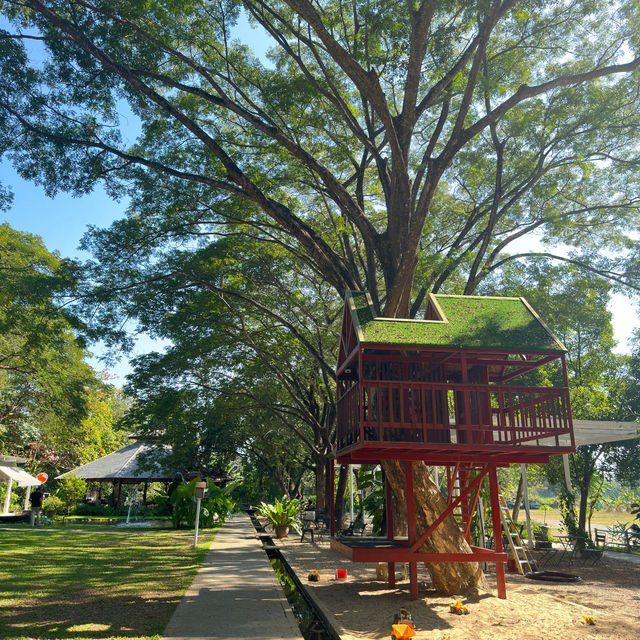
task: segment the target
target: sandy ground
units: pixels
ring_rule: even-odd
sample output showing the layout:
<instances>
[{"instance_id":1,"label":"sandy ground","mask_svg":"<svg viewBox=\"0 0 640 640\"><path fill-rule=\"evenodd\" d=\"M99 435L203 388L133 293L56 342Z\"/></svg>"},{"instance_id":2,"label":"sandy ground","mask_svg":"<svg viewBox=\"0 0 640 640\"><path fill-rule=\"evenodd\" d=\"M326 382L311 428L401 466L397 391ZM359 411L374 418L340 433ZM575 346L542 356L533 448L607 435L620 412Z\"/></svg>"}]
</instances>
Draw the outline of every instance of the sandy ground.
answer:
<instances>
[{"instance_id":1,"label":"sandy ground","mask_svg":"<svg viewBox=\"0 0 640 640\"><path fill-rule=\"evenodd\" d=\"M507 574L507 600L501 600L495 596L495 576L491 569L487 577L490 590L469 598L460 598L471 613L459 616L449 613L449 605L455 602L455 597L438 597L430 588L429 576L423 565L419 567L419 601L410 601L408 580L398 580L396 588L390 590L385 580L377 580L375 565L353 563L330 550L327 538L301 542L293 532L290 537L276 542L289 563L334 625L343 640L390 638L393 616L402 606L409 609L416 623L416 638L435 640L575 640L589 638L605 640L640 640L640 565L605 557L594 567L584 565L582 561L543 568L580 575L583 581L572 584L555 584L533 581L516 574ZM337 568L348 569L348 582L336 582L334 576ZM320 582L307 582L307 576L313 568L320 573ZM595 617L595 626L585 624L583 616Z\"/></svg>"}]
</instances>

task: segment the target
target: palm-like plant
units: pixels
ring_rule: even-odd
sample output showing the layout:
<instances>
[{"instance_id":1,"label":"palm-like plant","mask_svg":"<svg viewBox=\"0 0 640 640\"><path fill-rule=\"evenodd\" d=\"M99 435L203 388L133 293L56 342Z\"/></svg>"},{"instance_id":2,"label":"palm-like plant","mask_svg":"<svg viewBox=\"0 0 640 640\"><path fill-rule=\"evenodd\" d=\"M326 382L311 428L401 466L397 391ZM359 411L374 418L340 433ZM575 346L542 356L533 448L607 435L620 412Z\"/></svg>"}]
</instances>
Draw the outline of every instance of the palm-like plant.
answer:
<instances>
[{"instance_id":1,"label":"palm-like plant","mask_svg":"<svg viewBox=\"0 0 640 640\"><path fill-rule=\"evenodd\" d=\"M300 514L303 507L299 500L294 498L290 500L283 498L282 502L276 499L274 504L269 504L262 502L258 508L259 515L265 518L274 528L279 527L291 527L300 533Z\"/></svg>"}]
</instances>

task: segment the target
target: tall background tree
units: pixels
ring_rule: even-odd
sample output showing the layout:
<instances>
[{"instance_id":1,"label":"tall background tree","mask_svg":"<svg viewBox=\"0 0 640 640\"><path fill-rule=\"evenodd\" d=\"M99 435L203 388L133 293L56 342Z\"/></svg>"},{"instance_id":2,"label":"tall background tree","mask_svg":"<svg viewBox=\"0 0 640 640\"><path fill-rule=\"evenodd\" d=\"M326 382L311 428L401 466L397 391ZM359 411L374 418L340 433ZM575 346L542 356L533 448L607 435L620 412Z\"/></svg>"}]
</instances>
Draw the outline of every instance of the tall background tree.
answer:
<instances>
[{"instance_id":1,"label":"tall background tree","mask_svg":"<svg viewBox=\"0 0 640 640\"><path fill-rule=\"evenodd\" d=\"M236 0L197 3L8 1L0 4L11 25L0 37L0 146L23 175L44 184L49 194L65 188L82 194L101 179L114 194L131 196L130 217L99 240L104 256L110 240L119 248L95 274L102 297L137 285L135 261L154 263L166 250L160 238L190 249L232 233L283 247L341 296L346 288L368 289L379 312L388 316L418 315L427 291L475 292L486 277L498 274L517 258L533 262L545 257L582 267L624 287L638 288L637 273L628 266L637 226L637 126L638 8L635 2L496 0L394 3ZM262 60L235 37L238 18L249 19L272 46ZM462 565L437 583L458 592L478 581L478 569ZM124 144L119 113L125 107L137 116L141 133L133 145ZM427 501L440 495L423 467L415 465L416 482ZM465 548L453 525L443 539L433 538L436 548ZM517 242L534 233L542 248L531 253ZM118 305L104 306L103 320L118 320ZM570 251L554 250L562 242Z\"/></svg>"},{"instance_id":2,"label":"tall background tree","mask_svg":"<svg viewBox=\"0 0 640 640\"><path fill-rule=\"evenodd\" d=\"M0 452L28 457L31 469L53 473L64 471L117 449L124 439L114 425L127 406L118 391L108 383L108 376L99 376L86 362L90 355L85 346L82 322L64 307L77 284L72 269L59 256L48 251L39 237L15 231L6 223L0 227Z\"/></svg>"}]
</instances>

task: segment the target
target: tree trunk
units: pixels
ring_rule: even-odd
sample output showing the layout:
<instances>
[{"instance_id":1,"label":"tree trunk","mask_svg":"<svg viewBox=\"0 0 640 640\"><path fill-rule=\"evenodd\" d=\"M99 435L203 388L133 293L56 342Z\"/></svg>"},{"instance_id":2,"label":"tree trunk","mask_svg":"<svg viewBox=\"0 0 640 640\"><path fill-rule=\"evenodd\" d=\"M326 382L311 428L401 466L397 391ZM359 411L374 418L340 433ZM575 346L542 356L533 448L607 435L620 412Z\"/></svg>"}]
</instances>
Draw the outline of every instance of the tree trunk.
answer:
<instances>
[{"instance_id":1,"label":"tree trunk","mask_svg":"<svg viewBox=\"0 0 640 640\"><path fill-rule=\"evenodd\" d=\"M586 528L587 510L588 504L589 484L585 487L580 486L580 498L579 507L578 522L578 526L581 530L585 530Z\"/></svg>"},{"instance_id":2,"label":"tree trunk","mask_svg":"<svg viewBox=\"0 0 640 640\"><path fill-rule=\"evenodd\" d=\"M344 505L348 475L348 465L341 463L339 471L339 478L336 486L335 507L334 513L335 517L335 525L337 533L344 528Z\"/></svg>"},{"instance_id":3,"label":"tree trunk","mask_svg":"<svg viewBox=\"0 0 640 640\"><path fill-rule=\"evenodd\" d=\"M321 511L328 511L327 490L327 467L328 461L326 456L315 456L315 474L316 510Z\"/></svg>"},{"instance_id":4,"label":"tree trunk","mask_svg":"<svg viewBox=\"0 0 640 640\"><path fill-rule=\"evenodd\" d=\"M437 592L444 595L466 594L478 588L487 588L480 563L475 562L467 563L427 563L426 567ZM426 465L421 462L413 462L413 469L416 524L416 533L419 537L440 515L447 507L446 501L433 481ZM471 553L471 550L454 518L450 515L436 528L419 549L422 553ZM404 463L394 460L382 462L385 475L391 486L394 502L398 505L405 505L405 522L407 501Z\"/></svg>"}]
</instances>

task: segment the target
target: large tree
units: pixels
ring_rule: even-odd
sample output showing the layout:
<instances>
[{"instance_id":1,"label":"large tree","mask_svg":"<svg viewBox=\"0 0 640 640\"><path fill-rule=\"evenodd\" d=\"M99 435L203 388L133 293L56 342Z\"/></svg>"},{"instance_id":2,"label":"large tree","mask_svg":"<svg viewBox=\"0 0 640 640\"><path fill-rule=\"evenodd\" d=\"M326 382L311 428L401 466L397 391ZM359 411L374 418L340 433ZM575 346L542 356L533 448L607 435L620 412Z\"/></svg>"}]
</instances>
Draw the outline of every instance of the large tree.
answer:
<instances>
[{"instance_id":1,"label":"large tree","mask_svg":"<svg viewBox=\"0 0 640 640\"><path fill-rule=\"evenodd\" d=\"M171 343L164 352L140 357L128 386L138 399L130 418L152 432L163 428L174 449L182 448L186 458L203 465L217 453L241 450L269 472L283 493L295 493L305 469L316 473L318 509L326 509L326 470L335 424L335 400L333 374L338 330L333 292L318 275L277 245L259 246L253 238L233 236L215 241L200 249L168 251L150 263L139 261L133 280L139 284L119 293L115 310L135 315L142 326ZM95 233L92 246L98 254L108 234Z\"/></svg>"},{"instance_id":2,"label":"large tree","mask_svg":"<svg viewBox=\"0 0 640 640\"><path fill-rule=\"evenodd\" d=\"M633 287L635 276L599 249L629 247L636 206L635 180L637 113L637 7L633 2L478 0L403 2L216 1L212 2L9 2L1 4L13 27L0 37L0 149L7 150L21 174L43 182L50 194L61 188L83 192L103 178L115 194L132 194L131 222L169 236L177 229L192 240L222 231L241 232L284 246L314 269L341 295L345 288L368 288L379 312L392 317L418 313L425 293L445 286L471 293L489 275L514 259L513 243L532 231L551 247L560 241L580 248L578 256L555 255L547 247L536 253L571 261ZM260 59L235 38L234 26L240 14L247 15L273 45L267 59ZM465 589L480 577L476 566L460 565L454 577L431 568L437 585L451 591ZM122 142L119 112L125 99L140 123L141 134L133 146ZM453 526L432 540L438 549L465 546ZM424 469L413 465L426 504L439 497ZM112 257L128 274L127 252ZM158 245L151 241L145 257L152 259ZM419 512L422 526L434 514Z\"/></svg>"},{"instance_id":3,"label":"large tree","mask_svg":"<svg viewBox=\"0 0 640 640\"><path fill-rule=\"evenodd\" d=\"M84 343L78 332L79 322L63 309L64 296L73 286L73 280L60 257L47 251L40 238L14 230L6 223L0 226L0 452L23 453L30 443L41 440L50 449L57 449L61 441L68 442L70 430L78 429L86 414L88 389L97 382L94 373L84 360L89 355L83 347Z\"/></svg>"}]
</instances>

